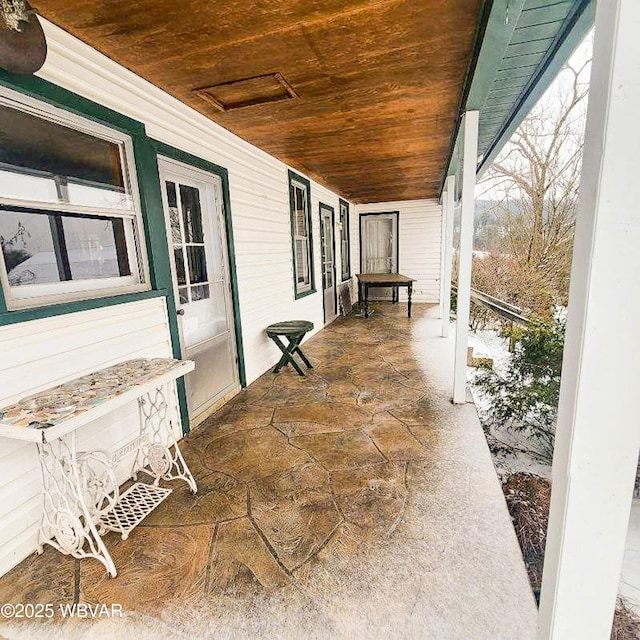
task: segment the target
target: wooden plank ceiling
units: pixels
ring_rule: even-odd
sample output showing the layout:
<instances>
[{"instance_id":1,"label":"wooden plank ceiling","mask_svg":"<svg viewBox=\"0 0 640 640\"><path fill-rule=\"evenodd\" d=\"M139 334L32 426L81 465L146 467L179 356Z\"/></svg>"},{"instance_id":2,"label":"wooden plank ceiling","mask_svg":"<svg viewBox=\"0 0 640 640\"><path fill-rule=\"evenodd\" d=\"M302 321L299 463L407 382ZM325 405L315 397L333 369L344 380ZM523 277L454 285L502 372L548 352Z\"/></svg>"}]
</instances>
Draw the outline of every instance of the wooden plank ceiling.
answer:
<instances>
[{"instance_id":1,"label":"wooden plank ceiling","mask_svg":"<svg viewBox=\"0 0 640 640\"><path fill-rule=\"evenodd\" d=\"M239 0L223 3L206 0L106 2L102 0L38 0L32 3L40 14L241 137L355 202L369 202L438 197L465 79L472 56L475 34L484 0ZM277 72L298 97L222 111L194 90Z\"/></svg>"}]
</instances>

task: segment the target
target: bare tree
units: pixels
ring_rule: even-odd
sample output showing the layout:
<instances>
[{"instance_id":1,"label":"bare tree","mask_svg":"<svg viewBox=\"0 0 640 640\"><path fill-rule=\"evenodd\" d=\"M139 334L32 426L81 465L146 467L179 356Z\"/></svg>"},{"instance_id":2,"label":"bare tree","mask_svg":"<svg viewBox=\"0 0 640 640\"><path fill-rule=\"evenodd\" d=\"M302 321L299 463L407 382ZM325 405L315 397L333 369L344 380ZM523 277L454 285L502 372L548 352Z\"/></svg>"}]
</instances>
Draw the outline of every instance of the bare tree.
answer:
<instances>
[{"instance_id":1,"label":"bare tree","mask_svg":"<svg viewBox=\"0 0 640 640\"><path fill-rule=\"evenodd\" d=\"M493 286L501 290L488 291L541 316L550 315L554 304L566 304L573 243L575 218L582 157L588 85L589 60L577 68L568 64L552 93L542 99L518 129L503 152L492 165L482 182L496 201L493 210L502 234L494 242L489 259L477 260L474 265L474 287Z\"/></svg>"}]
</instances>

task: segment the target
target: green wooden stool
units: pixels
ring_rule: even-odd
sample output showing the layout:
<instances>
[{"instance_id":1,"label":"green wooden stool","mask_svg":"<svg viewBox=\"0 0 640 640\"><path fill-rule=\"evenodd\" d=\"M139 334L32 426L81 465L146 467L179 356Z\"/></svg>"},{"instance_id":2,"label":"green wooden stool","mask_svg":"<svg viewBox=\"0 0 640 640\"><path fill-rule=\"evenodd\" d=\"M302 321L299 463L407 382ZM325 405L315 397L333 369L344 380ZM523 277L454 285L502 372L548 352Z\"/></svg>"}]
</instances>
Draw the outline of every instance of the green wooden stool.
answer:
<instances>
[{"instance_id":1,"label":"green wooden stool","mask_svg":"<svg viewBox=\"0 0 640 640\"><path fill-rule=\"evenodd\" d=\"M286 321L269 325L265 330L268 337L271 338L283 354L280 360L274 369L274 373L278 373L282 367L290 363L301 377L306 375L303 370L297 363L293 356L297 353L307 368L313 368L311 364L302 351L299 346L305 335L314 328L313 322L305 321ZM286 347L279 337L282 336L287 338L289 344Z\"/></svg>"}]
</instances>

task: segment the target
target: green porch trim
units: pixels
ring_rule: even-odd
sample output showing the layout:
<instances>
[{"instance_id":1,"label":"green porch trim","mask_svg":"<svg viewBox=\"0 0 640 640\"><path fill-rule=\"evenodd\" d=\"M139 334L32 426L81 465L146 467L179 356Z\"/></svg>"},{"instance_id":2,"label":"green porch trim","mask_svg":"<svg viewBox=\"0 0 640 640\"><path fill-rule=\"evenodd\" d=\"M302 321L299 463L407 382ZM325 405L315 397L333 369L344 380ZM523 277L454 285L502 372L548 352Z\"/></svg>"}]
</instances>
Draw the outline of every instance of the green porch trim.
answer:
<instances>
[{"instance_id":1,"label":"green porch trim","mask_svg":"<svg viewBox=\"0 0 640 640\"><path fill-rule=\"evenodd\" d=\"M341 266L341 284L351 279L351 259L350 216L350 203L339 197L339 215L343 204L346 208L346 214L345 218L346 226L346 239L348 251L347 262L347 272L346 277L342 270L342 263ZM342 245L341 250L342 252Z\"/></svg>"},{"instance_id":2,"label":"green porch trim","mask_svg":"<svg viewBox=\"0 0 640 640\"><path fill-rule=\"evenodd\" d=\"M476 36L476 48L469 70L450 147L448 161L442 180L441 193L447 176L459 174L459 145L461 141L460 128L464 112L474 110L480 111L479 152L482 156L476 171L479 175L490 165L506 143L555 78L574 50L584 38L593 24L595 15L595 0L564 0L560 2L546 3L539 0L491 0L485 7Z\"/></svg>"},{"instance_id":3,"label":"green porch trim","mask_svg":"<svg viewBox=\"0 0 640 640\"><path fill-rule=\"evenodd\" d=\"M459 98L456 118L449 144L449 148L445 168L441 179L440 196L443 191L447 177L451 175L457 175L457 161L459 156L458 147L463 116L476 76L485 77L489 75L490 79L485 83L489 89L496 72L491 73L493 55L499 58L498 67L502 60L506 46L500 47L501 40L512 35L513 29L504 30L500 20L504 23L504 18L498 17L501 12L498 4L507 5L511 0L486 0L479 18L474 38L473 53L466 74L462 91ZM488 39L496 47L495 51L485 44ZM516 4L522 5L525 0L516 0ZM487 72L483 69L487 66Z\"/></svg>"},{"instance_id":4,"label":"green porch trim","mask_svg":"<svg viewBox=\"0 0 640 640\"><path fill-rule=\"evenodd\" d=\"M150 267L153 271L151 276L154 286L162 286L166 293L167 315L174 358L181 359L181 353L178 321L176 313L177 306L174 293L168 241L155 144L145 135L134 140L134 149L142 210L147 213L145 224L149 254L154 257L150 260ZM182 428L185 435L190 431L190 425L186 395L186 388L184 378L179 378L177 382Z\"/></svg>"},{"instance_id":5,"label":"green porch trim","mask_svg":"<svg viewBox=\"0 0 640 640\"><path fill-rule=\"evenodd\" d=\"M317 292L315 281L315 270L313 250L313 235L311 189L311 184L309 180L301 175L289 169L288 172L288 183L290 210L291 238L293 269L294 297L297 300L313 294ZM310 280L310 289L303 292L298 292L297 283L297 270L295 246L295 228L294 215L295 207L292 184L294 180L304 185L307 195L307 221L309 233L309 258Z\"/></svg>"},{"instance_id":6,"label":"green porch trim","mask_svg":"<svg viewBox=\"0 0 640 640\"><path fill-rule=\"evenodd\" d=\"M80 116L130 135L145 134L144 124L54 84L35 76L12 74L0 68L0 85Z\"/></svg>"},{"instance_id":7,"label":"green porch trim","mask_svg":"<svg viewBox=\"0 0 640 640\"><path fill-rule=\"evenodd\" d=\"M216 175L221 179L222 188L223 206L231 284L236 347L238 358L238 370L240 383L243 388L247 386L245 361L243 343L238 284L232 216L230 197L228 172L225 168L159 141L151 139L156 155L161 155ZM158 174L158 184L160 189L159 178ZM157 172L157 159L156 161L156 174ZM176 344L180 344L178 339Z\"/></svg>"},{"instance_id":8,"label":"green porch trim","mask_svg":"<svg viewBox=\"0 0 640 640\"><path fill-rule=\"evenodd\" d=\"M75 301L25 310L7 311L3 293L0 289L0 326L104 307L156 297L165 297L167 306L169 327L174 357L179 357L179 347L176 318L167 239L157 166L156 151L146 134L144 124L58 86L35 76L14 75L0 69L0 85L128 135L132 140L146 247L148 255L151 291ZM180 378L177 387L183 431L188 433L189 425L184 384Z\"/></svg>"},{"instance_id":9,"label":"green porch trim","mask_svg":"<svg viewBox=\"0 0 640 640\"><path fill-rule=\"evenodd\" d=\"M595 18L596 4L595 0L584 0L577 3L573 11L567 20L565 29L558 37L553 47L548 53L520 98L511 111L507 120L496 137L486 150L481 161L478 166L477 173L481 174L492 164L496 157L553 81L578 45L582 42L594 24Z\"/></svg>"}]
</instances>

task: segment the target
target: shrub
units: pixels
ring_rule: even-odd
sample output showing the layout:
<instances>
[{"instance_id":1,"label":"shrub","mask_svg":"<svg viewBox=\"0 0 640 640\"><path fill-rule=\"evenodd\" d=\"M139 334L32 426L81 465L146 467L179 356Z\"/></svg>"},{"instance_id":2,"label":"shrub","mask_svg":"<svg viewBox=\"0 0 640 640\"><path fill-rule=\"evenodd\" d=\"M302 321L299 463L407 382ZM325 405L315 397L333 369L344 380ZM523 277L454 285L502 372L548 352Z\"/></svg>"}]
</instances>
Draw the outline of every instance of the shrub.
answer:
<instances>
[{"instance_id":1,"label":"shrub","mask_svg":"<svg viewBox=\"0 0 640 640\"><path fill-rule=\"evenodd\" d=\"M558 318L551 324L536 323L518 332L514 352L504 372L489 369L479 370L473 383L490 401L484 420L490 425L498 425L528 437L538 445L540 455L549 462L552 458L559 393L565 330L565 321Z\"/></svg>"}]
</instances>

